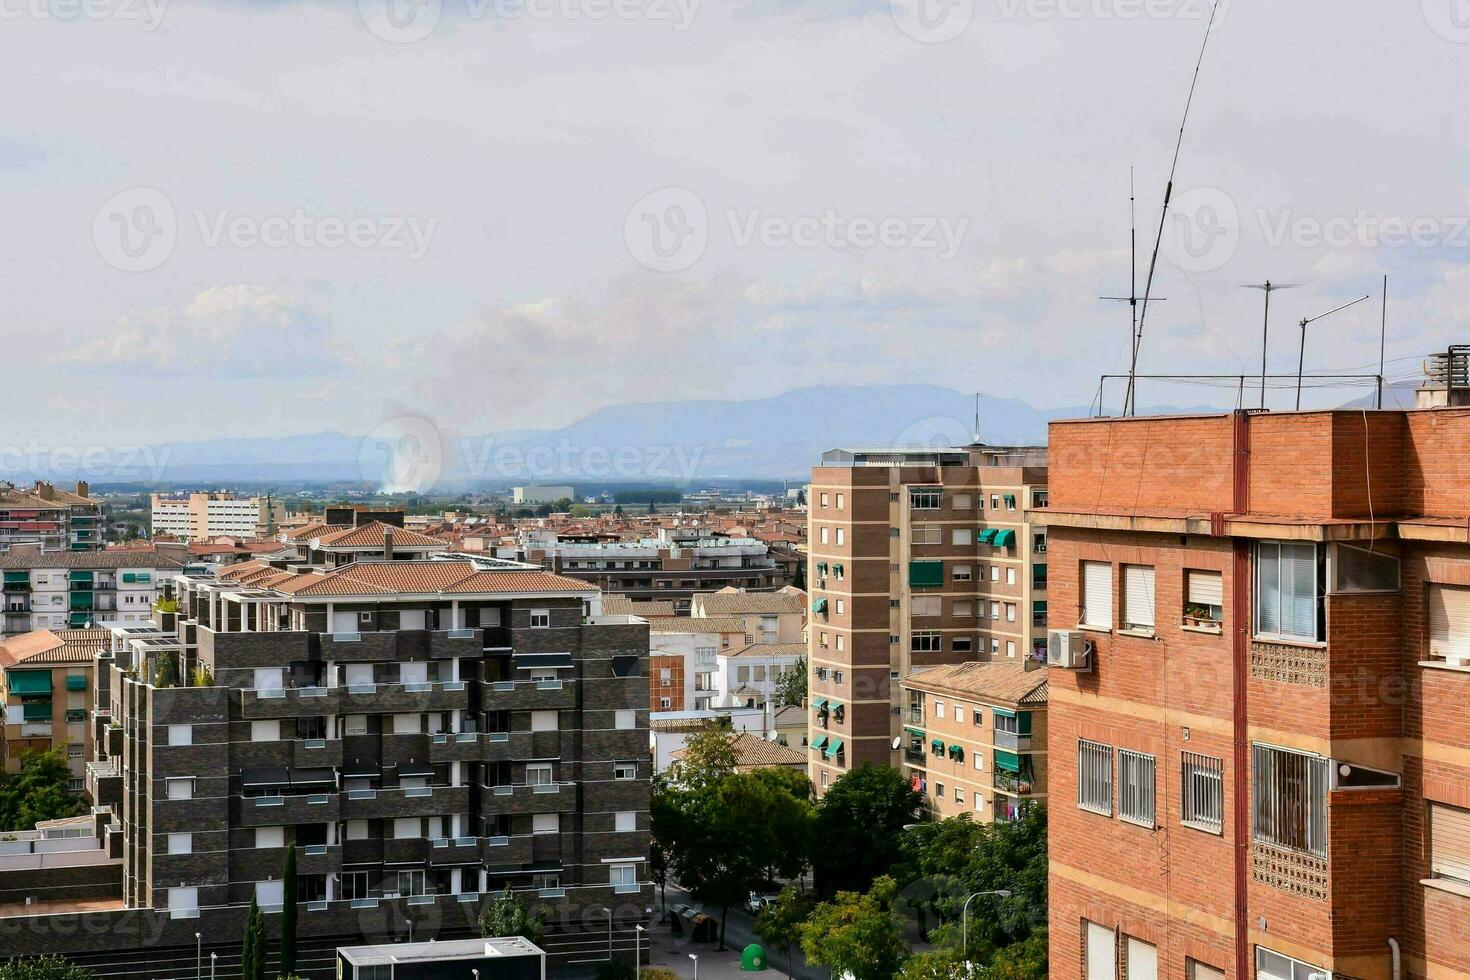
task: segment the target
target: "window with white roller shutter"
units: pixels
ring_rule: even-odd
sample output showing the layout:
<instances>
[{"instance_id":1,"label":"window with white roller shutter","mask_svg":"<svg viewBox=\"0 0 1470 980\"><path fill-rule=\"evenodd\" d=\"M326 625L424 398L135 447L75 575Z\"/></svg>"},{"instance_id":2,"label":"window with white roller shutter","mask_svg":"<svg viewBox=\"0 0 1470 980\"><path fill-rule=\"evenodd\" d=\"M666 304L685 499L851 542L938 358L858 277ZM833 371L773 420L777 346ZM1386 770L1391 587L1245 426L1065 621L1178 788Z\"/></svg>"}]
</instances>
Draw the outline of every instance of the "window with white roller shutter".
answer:
<instances>
[{"instance_id":1,"label":"window with white roller shutter","mask_svg":"<svg viewBox=\"0 0 1470 980\"><path fill-rule=\"evenodd\" d=\"M1152 566L1134 565L1123 565L1122 572L1124 598L1123 607L1123 628L1128 630L1153 631L1155 624L1155 571Z\"/></svg>"},{"instance_id":2,"label":"window with white roller shutter","mask_svg":"<svg viewBox=\"0 0 1470 980\"><path fill-rule=\"evenodd\" d=\"M1202 626L1219 625L1223 619L1223 576L1219 571L1196 570L1186 570L1185 583L1186 591L1184 621L1186 625Z\"/></svg>"},{"instance_id":3,"label":"window with white roller shutter","mask_svg":"<svg viewBox=\"0 0 1470 980\"><path fill-rule=\"evenodd\" d=\"M1113 929L1090 921L1084 921L1085 965L1085 980L1116 980L1116 935Z\"/></svg>"},{"instance_id":4,"label":"window with white roller shutter","mask_svg":"<svg viewBox=\"0 0 1470 980\"><path fill-rule=\"evenodd\" d=\"M1112 572L1111 565L1105 562L1084 561L1082 565L1082 625L1103 629L1112 629Z\"/></svg>"},{"instance_id":5,"label":"window with white roller shutter","mask_svg":"<svg viewBox=\"0 0 1470 980\"><path fill-rule=\"evenodd\" d=\"M1464 664L1470 661L1470 587L1430 584L1428 590L1429 624L1429 653L1431 657L1442 658Z\"/></svg>"},{"instance_id":6,"label":"window with white roller shutter","mask_svg":"<svg viewBox=\"0 0 1470 980\"><path fill-rule=\"evenodd\" d=\"M1470 810L1434 802L1428 802L1431 875L1436 878L1446 878L1470 885Z\"/></svg>"},{"instance_id":7,"label":"window with white roller shutter","mask_svg":"<svg viewBox=\"0 0 1470 980\"><path fill-rule=\"evenodd\" d=\"M1154 946L1131 936L1126 938L1124 971L1127 980L1157 980L1157 952Z\"/></svg>"}]
</instances>

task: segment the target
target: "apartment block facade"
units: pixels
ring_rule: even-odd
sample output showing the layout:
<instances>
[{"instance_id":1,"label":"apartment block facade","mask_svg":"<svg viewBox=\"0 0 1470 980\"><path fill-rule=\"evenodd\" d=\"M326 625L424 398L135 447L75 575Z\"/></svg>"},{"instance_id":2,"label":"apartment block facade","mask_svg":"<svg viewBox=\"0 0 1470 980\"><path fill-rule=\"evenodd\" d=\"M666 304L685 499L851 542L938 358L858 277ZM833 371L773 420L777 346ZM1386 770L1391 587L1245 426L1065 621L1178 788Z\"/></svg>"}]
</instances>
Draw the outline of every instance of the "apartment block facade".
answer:
<instances>
[{"instance_id":1,"label":"apartment block facade","mask_svg":"<svg viewBox=\"0 0 1470 980\"><path fill-rule=\"evenodd\" d=\"M101 502L90 497L88 483L78 481L74 491L63 490L50 483L39 481L30 488L22 488L0 480L0 554L18 545L30 546L30 550L54 551L61 550L89 551L102 549L105 538L104 514Z\"/></svg>"},{"instance_id":2,"label":"apartment block facade","mask_svg":"<svg viewBox=\"0 0 1470 980\"><path fill-rule=\"evenodd\" d=\"M903 767L899 738L907 704L899 682L917 669L978 660L1024 663L1035 656L1035 623L1046 622L1046 533L1039 523L1047 504L1046 450L1037 448L972 446L948 450L834 450L814 469L808 499L810 612L807 633L811 714L809 774L818 793L849 768L864 763Z\"/></svg>"},{"instance_id":3,"label":"apartment block facade","mask_svg":"<svg viewBox=\"0 0 1470 980\"><path fill-rule=\"evenodd\" d=\"M1051 424L1050 619L1057 657L1075 665L1049 669L1050 970L1060 978L1235 977L1464 977L1470 972L1470 450L1470 410L1345 411L1083 420Z\"/></svg>"},{"instance_id":4,"label":"apartment block facade","mask_svg":"<svg viewBox=\"0 0 1470 980\"><path fill-rule=\"evenodd\" d=\"M906 698L902 742L904 771L914 789L924 795L928 812L938 820L966 814L978 822L1009 821L1020 818L1031 806L1045 802L1047 792L1046 749L1047 672L1008 661L991 661L936 667L913 673L899 681Z\"/></svg>"},{"instance_id":5,"label":"apartment block facade","mask_svg":"<svg viewBox=\"0 0 1470 980\"><path fill-rule=\"evenodd\" d=\"M61 750L71 772L70 791L81 793L84 789L85 766L92 759L93 742L88 733L96 654L109 643L108 630L41 630L0 640L0 706L4 706L3 742L0 746L0 767L9 772L19 771L26 752Z\"/></svg>"},{"instance_id":6,"label":"apartment block facade","mask_svg":"<svg viewBox=\"0 0 1470 980\"><path fill-rule=\"evenodd\" d=\"M98 761L88 767L88 788L97 804L110 808L109 842L122 856L123 896L116 928L156 929L158 957L174 946L230 948L251 898L275 912L283 901L282 863L287 845L297 845L301 936L315 945L391 939L472 936L481 900L508 886L547 912L546 948L555 962L605 959L609 941L628 951L653 899L648 877L647 623L631 616L601 616L597 590L528 565L432 560L358 562L339 570L245 562L211 577L179 575L176 630L116 627L99 663L95 707ZM104 961L106 935L78 935L73 950L90 962ZM122 931L111 943L126 947L132 934Z\"/></svg>"},{"instance_id":7,"label":"apartment block facade","mask_svg":"<svg viewBox=\"0 0 1470 980\"><path fill-rule=\"evenodd\" d=\"M206 540L219 536L255 537L269 535L274 523L285 518L284 506L264 497L241 497L229 492L197 492L181 495L151 494L151 531L153 535L169 535L185 540Z\"/></svg>"},{"instance_id":8,"label":"apartment block facade","mask_svg":"<svg viewBox=\"0 0 1470 980\"><path fill-rule=\"evenodd\" d=\"M154 604L167 593L170 578L181 570L179 561L151 551L35 551L23 549L0 555L0 637L45 629L76 629L103 622L129 624L150 622Z\"/></svg>"}]
</instances>

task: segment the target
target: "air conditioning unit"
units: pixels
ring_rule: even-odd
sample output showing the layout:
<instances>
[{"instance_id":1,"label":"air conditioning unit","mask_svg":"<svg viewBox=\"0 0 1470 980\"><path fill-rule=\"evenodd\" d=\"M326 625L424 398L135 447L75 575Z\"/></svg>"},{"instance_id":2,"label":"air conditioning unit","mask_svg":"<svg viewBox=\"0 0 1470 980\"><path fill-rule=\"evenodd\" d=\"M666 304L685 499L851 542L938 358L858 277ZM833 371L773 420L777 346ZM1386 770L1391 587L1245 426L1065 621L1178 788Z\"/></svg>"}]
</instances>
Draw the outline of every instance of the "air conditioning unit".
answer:
<instances>
[{"instance_id":1,"label":"air conditioning unit","mask_svg":"<svg viewBox=\"0 0 1470 980\"><path fill-rule=\"evenodd\" d=\"M1049 630L1048 635L1048 651L1047 662L1049 667L1071 670L1089 670L1091 666L1091 657L1093 645L1080 630Z\"/></svg>"}]
</instances>

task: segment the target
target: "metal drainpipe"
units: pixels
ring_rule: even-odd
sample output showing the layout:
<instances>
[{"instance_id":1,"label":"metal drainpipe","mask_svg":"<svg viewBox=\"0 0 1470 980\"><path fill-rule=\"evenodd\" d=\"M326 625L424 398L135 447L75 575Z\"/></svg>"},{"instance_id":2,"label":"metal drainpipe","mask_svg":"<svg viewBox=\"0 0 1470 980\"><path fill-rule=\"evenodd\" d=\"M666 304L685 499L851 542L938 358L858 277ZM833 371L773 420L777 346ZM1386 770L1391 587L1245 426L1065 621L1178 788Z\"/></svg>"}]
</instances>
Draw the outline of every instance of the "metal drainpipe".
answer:
<instances>
[{"instance_id":1,"label":"metal drainpipe","mask_svg":"<svg viewBox=\"0 0 1470 980\"><path fill-rule=\"evenodd\" d=\"M1401 980L1401 952L1399 944L1395 938L1391 936L1386 939L1391 951L1392 973L1392 980Z\"/></svg>"},{"instance_id":2,"label":"metal drainpipe","mask_svg":"<svg viewBox=\"0 0 1470 980\"><path fill-rule=\"evenodd\" d=\"M1249 760L1247 700L1251 574L1249 547L1244 539L1232 540L1232 599L1233 769L1235 856L1234 868L1235 902L1236 976L1242 978L1253 975L1249 938L1248 905L1248 869L1250 841L1249 801ZM1232 439L1233 463L1232 505L1235 513L1242 514L1249 511L1249 414L1237 410L1234 414Z\"/></svg>"}]
</instances>

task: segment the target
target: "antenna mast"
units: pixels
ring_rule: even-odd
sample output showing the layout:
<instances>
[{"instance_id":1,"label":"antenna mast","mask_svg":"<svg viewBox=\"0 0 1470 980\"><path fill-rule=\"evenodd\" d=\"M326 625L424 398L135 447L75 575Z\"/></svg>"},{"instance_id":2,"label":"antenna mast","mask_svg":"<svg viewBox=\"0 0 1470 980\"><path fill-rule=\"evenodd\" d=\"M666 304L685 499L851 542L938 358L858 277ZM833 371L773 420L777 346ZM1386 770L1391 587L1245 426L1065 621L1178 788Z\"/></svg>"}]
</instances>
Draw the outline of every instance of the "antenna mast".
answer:
<instances>
[{"instance_id":1,"label":"antenna mast","mask_svg":"<svg viewBox=\"0 0 1470 980\"><path fill-rule=\"evenodd\" d=\"M1150 261L1143 300L1143 308L1139 313L1138 325L1133 337L1128 387L1125 402L1125 415L1136 414L1136 388L1137 364L1155 272L1173 189L1173 184L1192 101L1220 0L1215 0L1192 78L1180 127L1163 203L1155 244Z\"/></svg>"}]
</instances>

